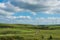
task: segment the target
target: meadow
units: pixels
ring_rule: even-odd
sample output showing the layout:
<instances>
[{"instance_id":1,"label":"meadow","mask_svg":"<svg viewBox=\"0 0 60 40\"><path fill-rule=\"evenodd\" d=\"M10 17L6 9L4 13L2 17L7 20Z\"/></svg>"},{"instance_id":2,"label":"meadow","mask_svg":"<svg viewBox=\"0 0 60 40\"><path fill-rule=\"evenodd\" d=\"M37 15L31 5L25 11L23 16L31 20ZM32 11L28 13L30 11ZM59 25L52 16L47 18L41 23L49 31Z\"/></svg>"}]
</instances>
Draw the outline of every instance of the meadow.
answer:
<instances>
[{"instance_id":1,"label":"meadow","mask_svg":"<svg viewBox=\"0 0 60 40\"><path fill-rule=\"evenodd\" d=\"M0 40L60 40L60 25L35 25L23 24L0 24Z\"/></svg>"}]
</instances>

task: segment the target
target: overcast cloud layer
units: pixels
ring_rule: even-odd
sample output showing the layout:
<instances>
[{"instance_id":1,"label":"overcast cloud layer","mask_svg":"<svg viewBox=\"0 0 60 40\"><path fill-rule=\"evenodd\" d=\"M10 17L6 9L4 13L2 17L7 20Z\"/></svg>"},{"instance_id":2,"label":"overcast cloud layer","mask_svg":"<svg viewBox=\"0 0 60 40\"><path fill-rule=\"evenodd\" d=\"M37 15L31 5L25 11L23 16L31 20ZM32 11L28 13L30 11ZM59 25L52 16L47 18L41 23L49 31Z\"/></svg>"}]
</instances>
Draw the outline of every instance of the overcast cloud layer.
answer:
<instances>
[{"instance_id":1,"label":"overcast cloud layer","mask_svg":"<svg viewBox=\"0 0 60 40\"><path fill-rule=\"evenodd\" d=\"M4 0L0 2L0 21L1 23L24 23L24 24L28 24L29 23L29 24L60 24L60 21L59 20L60 20L60 16L57 16L60 15L60 0ZM39 15L43 14L42 16ZM22 16L21 14L23 14ZM50 16L48 16L49 14ZM26 13L26 12L28 12ZM45 15L43 16L43 15ZM16 15L17 14L17 15ZM56 14L57 14L57 15ZM19 15L19 16L18 16ZM56 16L55 15L56 15ZM46 16L47 16L47 17ZM46 17L46 18L45 18Z\"/></svg>"}]
</instances>

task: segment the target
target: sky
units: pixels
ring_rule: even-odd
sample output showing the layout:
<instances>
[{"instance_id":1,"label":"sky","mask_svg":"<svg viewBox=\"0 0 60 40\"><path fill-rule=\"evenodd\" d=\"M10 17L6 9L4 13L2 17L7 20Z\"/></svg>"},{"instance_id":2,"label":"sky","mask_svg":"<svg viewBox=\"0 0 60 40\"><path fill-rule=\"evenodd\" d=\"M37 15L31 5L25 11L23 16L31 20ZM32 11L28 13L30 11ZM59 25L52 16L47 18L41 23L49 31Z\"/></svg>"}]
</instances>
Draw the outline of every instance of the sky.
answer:
<instances>
[{"instance_id":1,"label":"sky","mask_svg":"<svg viewBox=\"0 0 60 40\"><path fill-rule=\"evenodd\" d=\"M15 24L32 24L37 25L40 24L38 25L52 24L60 24L60 0L0 0L0 23L4 23Z\"/></svg>"}]
</instances>

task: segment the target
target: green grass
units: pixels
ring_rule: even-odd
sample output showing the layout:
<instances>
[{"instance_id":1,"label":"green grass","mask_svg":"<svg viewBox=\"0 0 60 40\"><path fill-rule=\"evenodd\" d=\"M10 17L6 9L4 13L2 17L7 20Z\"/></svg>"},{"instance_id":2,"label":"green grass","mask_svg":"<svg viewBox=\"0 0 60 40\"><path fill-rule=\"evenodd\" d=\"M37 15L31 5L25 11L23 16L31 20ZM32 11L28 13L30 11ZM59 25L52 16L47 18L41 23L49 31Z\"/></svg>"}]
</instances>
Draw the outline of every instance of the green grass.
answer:
<instances>
[{"instance_id":1,"label":"green grass","mask_svg":"<svg viewBox=\"0 0 60 40\"><path fill-rule=\"evenodd\" d=\"M51 35L53 39L54 40L60 40L60 30L47 30L35 29L31 28L34 26L32 25L24 25L20 24L22 25L10 24L6 25L8 24L0 24L0 26L12 26L12 28L6 27L8 28L0 28L0 40L48 40L48 39L50 36ZM55 28L60 27L60 26L54 27L50 26L50 28ZM42 39L42 35L44 38L45 39Z\"/></svg>"}]
</instances>

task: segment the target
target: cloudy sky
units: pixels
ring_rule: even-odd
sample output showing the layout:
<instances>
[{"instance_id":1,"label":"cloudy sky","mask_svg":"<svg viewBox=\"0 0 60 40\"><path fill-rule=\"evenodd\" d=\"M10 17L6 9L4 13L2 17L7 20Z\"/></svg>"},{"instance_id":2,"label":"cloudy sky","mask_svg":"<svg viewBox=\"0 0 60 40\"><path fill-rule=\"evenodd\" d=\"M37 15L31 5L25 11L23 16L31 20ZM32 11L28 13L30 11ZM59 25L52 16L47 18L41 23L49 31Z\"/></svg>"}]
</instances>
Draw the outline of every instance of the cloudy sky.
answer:
<instances>
[{"instance_id":1,"label":"cloudy sky","mask_svg":"<svg viewBox=\"0 0 60 40\"><path fill-rule=\"evenodd\" d=\"M0 0L0 23L13 23L16 24L14 23L21 24L60 24L60 0Z\"/></svg>"}]
</instances>

